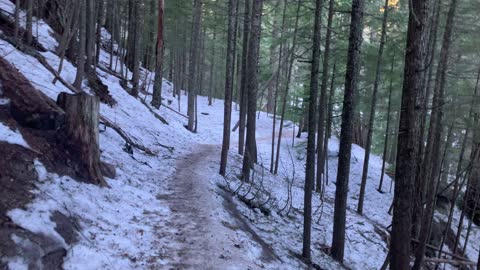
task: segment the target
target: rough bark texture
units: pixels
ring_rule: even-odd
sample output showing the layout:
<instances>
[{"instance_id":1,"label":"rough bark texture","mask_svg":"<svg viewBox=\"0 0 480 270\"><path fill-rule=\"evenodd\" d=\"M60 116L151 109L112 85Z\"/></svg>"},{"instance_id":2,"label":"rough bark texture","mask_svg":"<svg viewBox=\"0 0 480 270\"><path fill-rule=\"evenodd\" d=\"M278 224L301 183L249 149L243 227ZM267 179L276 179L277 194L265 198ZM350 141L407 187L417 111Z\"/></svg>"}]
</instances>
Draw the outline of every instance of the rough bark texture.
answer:
<instances>
[{"instance_id":1,"label":"rough bark texture","mask_svg":"<svg viewBox=\"0 0 480 270\"><path fill-rule=\"evenodd\" d=\"M342 121L340 139L339 158L335 198L334 221L334 226L332 246L332 257L343 263L344 254L346 214L350 169L350 161L353 136L353 121L355 109L354 95L357 90L360 65L360 52L362 41L363 19L365 4L365 0L353 0L352 5L349 45L347 60L347 70L345 80L345 88L342 115Z\"/></svg>"},{"instance_id":2,"label":"rough bark texture","mask_svg":"<svg viewBox=\"0 0 480 270\"><path fill-rule=\"evenodd\" d=\"M261 23L263 4L263 0L255 0L252 6L252 12L249 43L248 50L247 70L248 72L247 78L248 104L246 142L245 152L242 169L242 174L244 181L249 182L250 180L250 169L252 169L257 160L256 137L255 139L256 127L256 108L258 84L258 72L261 29Z\"/></svg>"},{"instance_id":3,"label":"rough bark texture","mask_svg":"<svg viewBox=\"0 0 480 270\"><path fill-rule=\"evenodd\" d=\"M240 86L240 99L239 132L239 145L238 147L240 156L244 154L245 132L246 123L247 103L247 88L248 58L248 44L250 32L250 16L251 18L250 9L250 0L245 0L245 9L243 29L242 54L242 72Z\"/></svg>"},{"instance_id":4,"label":"rough bark texture","mask_svg":"<svg viewBox=\"0 0 480 270\"><path fill-rule=\"evenodd\" d=\"M318 93L319 63L320 59L321 33L321 16L323 5L323 0L316 0L315 17L313 36L313 46L309 96L308 113L308 126L307 149L306 163L304 197L304 212L303 245L302 254L303 258L309 261L311 260L311 232L312 210L312 192L315 175L315 150L316 104Z\"/></svg>"},{"instance_id":5,"label":"rough bark texture","mask_svg":"<svg viewBox=\"0 0 480 270\"><path fill-rule=\"evenodd\" d=\"M80 8L79 31L79 41L77 42L78 46L77 61L77 70L75 82L74 81L73 85L76 89L81 90L82 82L84 78L85 74L85 55L86 37L87 33L86 28L86 0L81 0L81 3L79 3Z\"/></svg>"},{"instance_id":6,"label":"rough bark texture","mask_svg":"<svg viewBox=\"0 0 480 270\"><path fill-rule=\"evenodd\" d=\"M405 59L404 78L399 129L396 167L393 215L390 251L390 266L392 270L405 270L409 269L410 259L410 247L412 216L412 200L415 177L418 130L417 121L418 109L416 105L418 97L422 90L422 80L425 61L426 39L428 19L430 10L429 6L430 0L410 1L410 10L407 37L407 43Z\"/></svg>"},{"instance_id":7,"label":"rough bark texture","mask_svg":"<svg viewBox=\"0 0 480 270\"><path fill-rule=\"evenodd\" d=\"M237 10L237 0L229 0L228 9L228 30L227 37L228 35L227 50L226 68L225 85L224 118L223 133L223 139L221 155L220 172L221 175L225 176L228 156L228 152L230 147L230 130L231 124L232 102L233 89L234 75L234 65L236 33L235 32L235 22Z\"/></svg>"},{"instance_id":8,"label":"rough bark texture","mask_svg":"<svg viewBox=\"0 0 480 270\"><path fill-rule=\"evenodd\" d=\"M192 35L190 47L190 62L189 66L188 95L188 130L194 133L195 115L195 103L197 91L196 80L197 72L198 50L200 38L201 20L202 12L202 8L203 0L195 0L194 5L194 14L192 31Z\"/></svg>"},{"instance_id":9,"label":"rough bark texture","mask_svg":"<svg viewBox=\"0 0 480 270\"><path fill-rule=\"evenodd\" d=\"M448 59L452 34L454 26L454 21L457 4L457 0L452 0L448 14L438 66L436 79L435 83L429 131L426 154L425 156L426 164L425 170L428 182L425 211L422 220L422 225L420 230L419 245L416 251L416 257L413 269L417 270L421 269L425 253L426 247L428 243L432 222L432 217L434 210L436 188L441 168L441 156L440 152L442 141L442 127L444 95L446 82L446 78L448 67Z\"/></svg>"},{"instance_id":10,"label":"rough bark texture","mask_svg":"<svg viewBox=\"0 0 480 270\"><path fill-rule=\"evenodd\" d=\"M98 127L99 119L99 106L100 102L98 97L89 95L85 93L81 93L72 95L64 92L58 95L57 104L65 110L65 121L64 130L67 136L65 143L78 154L77 156L78 160L83 161L77 166L83 166L83 168L78 168L77 172L84 172L91 183L103 186L107 186L102 174L100 158L99 141L99 131Z\"/></svg>"},{"instance_id":11,"label":"rough bark texture","mask_svg":"<svg viewBox=\"0 0 480 270\"><path fill-rule=\"evenodd\" d=\"M135 0L135 6L134 27L135 35L133 51L133 70L132 85L133 85L131 93L132 96L137 97L140 89L140 72L141 50L141 45L143 29L143 4L141 0Z\"/></svg>"},{"instance_id":12,"label":"rough bark texture","mask_svg":"<svg viewBox=\"0 0 480 270\"><path fill-rule=\"evenodd\" d=\"M158 0L158 9L157 40L156 57L155 74L153 94L152 101L152 106L158 109L161 105L162 95L162 87L163 75L162 77L163 65L164 46L163 35L163 22L164 4L164 0ZM175 96L175 91L174 94Z\"/></svg>"}]
</instances>

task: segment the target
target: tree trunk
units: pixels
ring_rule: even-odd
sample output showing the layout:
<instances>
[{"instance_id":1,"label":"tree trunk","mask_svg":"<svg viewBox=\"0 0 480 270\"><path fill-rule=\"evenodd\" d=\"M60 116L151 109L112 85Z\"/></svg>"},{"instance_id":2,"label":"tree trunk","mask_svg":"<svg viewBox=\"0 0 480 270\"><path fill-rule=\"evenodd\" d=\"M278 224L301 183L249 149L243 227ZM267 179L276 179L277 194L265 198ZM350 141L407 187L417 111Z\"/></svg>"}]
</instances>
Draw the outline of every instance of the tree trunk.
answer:
<instances>
[{"instance_id":1,"label":"tree trunk","mask_svg":"<svg viewBox=\"0 0 480 270\"><path fill-rule=\"evenodd\" d=\"M78 164L82 164L76 170L81 176L86 178L88 182L94 184L102 186L108 186L103 177L101 168L99 144L99 132L98 128L99 118L99 106L100 102L98 97L89 95L83 92L78 94L73 95L62 92L58 97L57 104L65 110L65 122L66 144L69 149L73 149L74 154L78 159Z\"/></svg>"},{"instance_id":2,"label":"tree trunk","mask_svg":"<svg viewBox=\"0 0 480 270\"><path fill-rule=\"evenodd\" d=\"M228 152L230 147L230 132L231 124L232 102L233 89L234 75L234 64L236 36L235 29L235 22L237 10L237 0L229 0L228 7L228 33L226 65L225 88L224 118L223 133L223 138L221 155L220 172L221 176L225 176L228 156Z\"/></svg>"},{"instance_id":3,"label":"tree trunk","mask_svg":"<svg viewBox=\"0 0 480 270\"><path fill-rule=\"evenodd\" d=\"M248 51L247 69L248 73L247 79L248 79L246 88L248 92L247 96L248 100L247 125L245 154L243 159L242 174L243 180L246 182L250 182L250 170L253 169L254 165L257 161L257 154L255 133L256 129L256 108L258 84L258 77L259 55L261 31L261 22L262 16L263 0L257 0L253 2L252 9L252 13Z\"/></svg>"},{"instance_id":4,"label":"tree trunk","mask_svg":"<svg viewBox=\"0 0 480 270\"><path fill-rule=\"evenodd\" d=\"M326 147L324 146L325 140L325 122L327 111L327 94L330 54L331 39L332 33L332 29L334 9L335 0L329 0L329 7L325 48L323 60L322 74L322 78L320 94L320 99L318 109L318 121L317 144L317 164L316 187L317 192L321 192L322 181L322 177L324 173L324 169L326 152L325 151Z\"/></svg>"},{"instance_id":5,"label":"tree trunk","mask_svg":"<svg viewBox=\"0 0 480 270\"><path fill-rule=\"evenodd\" d=\"M134 65L132 79L132 83L133 87L132 88L131 95L135 97L139 97L138 96L140 85L140 71L141 53L141 49L143 29L143 5L142 0L135 0L135 5L134 26L135 36L133 48L133 63Z\"/></svg>"},{"instance_id":6,"label":"tree trunk","mask_svg":"<svg viewBox=\"0 0 480 270\"><path fill-rule=\"evenodd\" d=\"M215 30L213 31L212 46L211 50L212 58L210 64L210 69L208 97L208 106L211 106L212 104L212 99L213 91L214 83L213 85L214 80L215 62L216 52L215 48L216 42L216 32Z\"/></svg>"},{"instance_id":7,"label":"tree trunk","mask_svg":"<svg viewBox=\"0 0 480 270\"><path fill-rule=\"evenodd\" d=\"M95 44L95 29L96 31L95 24L96 20L95 19L95 1L97 0L87 0L87 15L86 28L87 32L86 39L86 66L85 64L86 72L87 74L91 74L93 72L92 67L94 62Z\"/></svg>"},{"instance_id":8,"label":"tree trunk","mask_svg":"<svg viewBox=\"0 0 480 270\"><path fill-rule=\"evenodd\" d=\"M20 20L20 0L16 0L15 3L15 12L14 16L15 22L14 27L14 37L17 42L18 42L22 39L19 38Z\"/></svg>"},{"instance_id":9,"label":"tree trunk","mask_svg":"<svg viewBox=\"0 0 480 270\"><path fill-rule=\"evenodd\" d=\"M250 34L250 23L251 17L250 4L250 0L245 0L245 10L243 30L242 53L242 72L240 86L240 100L239 123L239 145L238 147L240 156L244 154L244 150L246 121L247 107L248 109L247 100L247 84L248 62L248 46Z\"/></svg>"},{"instance_id":10,"label":"tree trunk","mask_svg":"<svg viewBox=\"0 0 480 270\"><path fill-rule=\"evenodd\" d=\"M289 57L289 64L287 70L287 79L284 92L282 99L281 118L279 130L277 148L275 164L274 173L276 176L278 173L278 167L279 167L281 143L282 136L286 110L288 95L290 89L290 85L292 74L293 65L295 60L295 52L297 45L297 36L299 20L300 16L301 0L298 0L297 3L296 13L291 51L287 56L287 60ZM278 77L281 74L277 74ZM285 2L285 7L287 4ZM279 68L280 71L280 65Z\"/></svg>"},{"instance_id":11,"label":"tree trunk","mask_svg":"<svg viewBox=\"0 0 480 270\"><path fill-rule=\"evenodd\" d=\"M419 94L422 92L422 81L425 62L425 37L428 32L428 20L430 12L430 0L418 0L409 2L409 18L405 59L403 90L401 105L395 180L392 228L390 250L390 266L392 270L406 270L410 268L410 251L412 216L412 200L415 179L416 159L418 143L418 128L417 121L418 115L417 102Z\"/></svg>"},{"instance_id":12,"label":"tree trunk","mask_svg":"<svg viewBox=\"0 0 480 270\"><path fill-rule=\"evenodd\" d=\"M197 93L196 79L197 73L198 50L200 37L201 21L203 0L194 0L194 13L192 29L192 35L190 47L190 56L188 88L188 127L188 131L194 132L195 116L195 101Z\"/></svg>"},{"instance_id":13,"label":"tree trunk","mask_svg":"<svg viewBox=\"0 0 480 270\"><path fill-rule=\"evenodd\" d=\"M415 256L416 258L413 270L418 270L422 268L426 246L428 243L431 229L432 217L434 210L435 196L436 192L434 192L440 171L440 155L442 132L442 126L444 95L448 65L448 60L451 40L451 36L453 32L457 0L452 0L448 14L438 66L435 83L428 139L425 156L426 164L427 165L424 169L426 173L428 183L425 210L422 220L422 225L420 231L419 245L418 245Z\"/></svg>"},{"instance_id":14,"label":"tree trunk","mask_svg":"<svg viewBox=\"0 0 480 270\"><path fill-rule=\"evenodd\" d=\"M353 137L353 124L355 108L355 94L357 90L360 65L360 53L362 41L363 21L363 16L365 5L365 0L353 0L352 6L350 30L349 45L347 60L347 68L345 80L345 88L342 115L342 124L340 138L339 159L336 186L334 217L334 226L332 246L332 257L338 261L343 262L344 254L346 213L350 167L351 150Z\"/></svg>"},{"instance_id":15,"label":"tree trunk","mask_svg":"<svg viewBox=\"0 0 480 270\"><path fill-rule=\"evenodd\" d=\"M383 152L382 159L382 166L380 180L378 188L378 192L382 193L383 182L385 174L386 163L387 157L387 152L389 140L390 126L390 117L392 101L393 82L395 57L393 54L392 59L390 71L390 81L389 92L387 110L387 120L385 132L385 139Z\"/></svg>"},{"instance_id":16,"label":"tree trunk","mask_svg":"<svg viewBox=\"0 0 480 270\"><path fill-rule=\"evenodd\" d=\"M433 61L435 58L437 39L438 26L442 0L439 0L434 7L435 16L432 16L432 23L427 48L427 56L425 60L425 64L428 70L429 71L424 73L424 79L422 89L422 93L419 97L419 102L422 107L420 118L417 161L414 202L412 217L413 229L412 227L413 234L413 238L418 238L421 224L421 218L423 214L423 203L425 200L425 194L426 176L424 168L425 162L429 162L429 160L425 160L425 152L426 152L424 139L425 135L425 127L429 116L428 111L429 102L431 90L431 83L434 69L433 65Z\"/></svg>"},{"instance_id":17,"label":"tree trunk","mask_svg":"<svg viewBox=\"0 0 480 270\"><path fill-rule=\"evenodd\" d=\"M77 69L76 78L73 84L73 86L79 90L83 89L82 88L82 84L85 74L85 57L86 35L86 7L87 9L86 2L88 0L80 0L79 6L80 10L79 29L79 35L77 59Z\"/></svg>"},{"instance_id":18,"label":"tree trunk","mask_svg":"<svg viewBox=\"0 0 480 270\"><path fill-rule=\"evenodd\" d=\"M151 103L153 107L159 109L161 105L162 95L162 88L163 76L162 75L163 67L164 43L163 38L163 27L164 5L164 0L158 0L158 9L157 40L156 57L155 74L153 94L152 101Z\"/></svg>"},{"instance_id":19,"label":"tree trunk","mask_svg":"<svg viewBox=\"0 0 480 270\"><path fill-rule=\"evenodd\" d=\"M304 194L304 219L302 256L306 261L311 261L311 233L312 211L312 192L315 175L315 150L316 104L318 93L319 65L321 49L321 17L323 6L323 0L316 0L315 11L315 17L313 35L312 62L311 64L309 102L308 107L308 129L307 146L306 165Z\"/></svg>"},{"instance_id":20,"label":"tree trunk","mask_svg":"<svg viewBox=\"0 0 480 270\"><path fill-rule=\"evenodd\" d=\"M272 107L273 113L272 123L271 154L271 161L270 172L274 175L274 168L276 163L275 160L275 147L276 135L275 137L276 132L277 112L278 90L280 86L280 68L283 58L283 52L285 28L286 18L287 5L286 1L283 1L282 22L280 36L280 41L281 39L280 46L278 52L279 53L278 60L278 68L275 72L275 86L274 84L275 91L273 95L273 103ZM267 87L272 87L273 89L273 84L269 84L271 85ZM268 108L268 103L267 106Z\"/></svg>"},{"instance_id":21,"label":"tree trunk","mask_svg":"<svg viewBox=\"0 0 480 270\"><path fill-rule=\"evenodd\" d=\"M28 46L32 45L33 37L33 0L27 0L27 7L26 14L27 12L26 25L26 40Z\"/></svg>"},{"instance_id":22,"label":"tree trunk","mask_svg":"<svg viewBox=\"0 0 480 270\"><path fill-rule=\"evenodd\" d=\"M332 121L333 107L335 91L336 66L336 63L334 63L332 73L330 87L329 98L326 125L324 148L325 172L325 184L327 185L329 184L328 165L328 143L332 133L332 125L333 125Z\"/></svg>"},{"instance_id":23,"label":"tree trunk","mask_svg":"<svg viewBox=\"0 0 480 270\"><path fill-rule=\"evenodd\" d=\"M389 0L386 0L384 6L384 13L381 34L380 44L377 59L375 75L373 90L371 99L372 101L370 110L369 121L367 129L367 138L365 150L363 169L362 174L361 183L357 213L361 215L363 214L363 210L364 200L368 174L369 161L371 150L374 122L375 118L377 97L379 88L381 73L381 68L383 61L383 55L385 44L386 37L387 33L387 25L389 5Z\"/></svg>"}]
</instances>

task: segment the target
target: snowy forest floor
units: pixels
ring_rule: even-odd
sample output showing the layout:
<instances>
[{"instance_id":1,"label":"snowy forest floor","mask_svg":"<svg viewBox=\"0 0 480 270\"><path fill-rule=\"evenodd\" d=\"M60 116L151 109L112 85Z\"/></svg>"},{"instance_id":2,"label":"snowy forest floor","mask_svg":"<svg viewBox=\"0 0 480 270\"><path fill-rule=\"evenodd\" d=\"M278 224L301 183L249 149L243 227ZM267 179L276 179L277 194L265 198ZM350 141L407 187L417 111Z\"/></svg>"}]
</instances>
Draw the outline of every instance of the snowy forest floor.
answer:
<instances>
[{"instance_id":1,"label":"snowy forest floor","mask_svg":"<svg viewBox=\"0 0 480 270\"><path fill-rule=\"evenodd\" d=\"M30 234L11 233L12 254L0 254L0 267L4 265L10 269L26 269L42 263L41 258L56 248L64 249L63 269L307 269L308 267L299 257L302 245L304 168L305 160L305 133L300 140L294 137L296 126L287 121L282 138L279 169L278 175L269 174L273 118L261 111L257 123L257 142L259 161L252 184L243 183L238 179L242 158L238 153L238 133L232 132L227 177L218 176L223 122L223 101L217 99L211 107L206 97L198 96L198 133L191 133L184 128L187 119L171 110L180 109L180 113L186 114L186 96L182 94L180 100L172 96L172 84L165 80L163 84L164 104L159 110L149 108L138 99L150 103L152 86L137 99L129 95L121 85L118 78L99 69L96 74L118 104L111 106L102 103L100 113L119 126L135 141L151 149L156 155L149 155L136 149L127 152L125 142L113 129L105 128L100 135L101 159L116 167L116 178L106 180L111 188L102 188L80 182L45 165L40 152L31 165L37 174L26 202L9 209L7 216L15 226ZM357 206L364 152L363 148L353 145L347 216L346 247L345 266L340 266L327 255L331 242L332 232L336 168L338 160L338 139L331 137L328 151L328 172L330 183L326 185L323 200L317 192L313 197L312 253L313 263L320 269L380 269L388 250L388 227L392 221L388 211L394 195L389 192L380 193L376 189L381 170L381 157L371 155L364 215L359 217L354 210ZM22 52L4 40L0 39L0 55L26 77L33 87L54 101L61 92L72 92L60 83L52 84L54 77L36 58ZM25 128L11 120L0 118L0 142L11 144L23 149L35 150L35 144L30 140ZM48 51L40 53L53 68L57 69L61 59L54 53L59 42L53 37L53 30L41 20L34 19L36 39ZM67 216L73 225L73 239L68 239L59 230L60 225L53 216L57 213ZM474 226L465 255L472 259L478 255L480 230ZM67 60L60 75L68 82L74 82L76 67ZM107 69L111 54L101 49L100 66ZM0 8L13 14L14 6L9 0L0 0ZM48 240L48 246L33 241L29 234L40 235ZM0 83L0 106L9 106L9 100L5 97ZM234 104L232 124L238 122L238 112ZM165 118L169 124L162 124L151 110ZM458 224L459 210L456 208L452 228ZM386 175L384 192L393 181ZM152 73L144 70L143 79L154 77ZM93 93L85 81L83 89L86 93ZM101 34L106 42L111 39L106 31ZM446 219L440 211L436 219ZM172 146L173 150L166 149L163 145ZM0 235L3 225L0 221Z\"/></svg>"}]
</instances>

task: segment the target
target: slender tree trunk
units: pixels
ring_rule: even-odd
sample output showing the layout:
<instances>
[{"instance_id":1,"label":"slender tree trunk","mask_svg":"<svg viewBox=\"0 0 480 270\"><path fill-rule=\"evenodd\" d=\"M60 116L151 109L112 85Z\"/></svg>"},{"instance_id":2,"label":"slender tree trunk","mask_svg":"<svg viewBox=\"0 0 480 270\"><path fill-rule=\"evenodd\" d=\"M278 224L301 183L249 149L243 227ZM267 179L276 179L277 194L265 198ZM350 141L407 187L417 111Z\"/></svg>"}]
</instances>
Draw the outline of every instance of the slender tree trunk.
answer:
<instances>
[{"instance_id":1,"label":"slender tree trunk","mask_svg":"<svg viewBox=\"0 0 480 270\"><path fill-rule=\"evenodd\" d=\"M428 243L431 229L432 217L434 210L435 196L436 192L430 192L435 189L436 181L439 177L440 165L439 155L442 135L442 127L444 95L448 65L448 59L451 40L451 36L453 32L457 0L452 0L448 14L440 57L438 67L435 85L430 124L425 160L431 160L426 164L430 165L424 168L427 174L428 186L427 191L426 205L425 212L422 219L422 225L420 231L419 245L418 245L415 256L416 258L413 270L418 270L422 268L426 246Z\"/></svg>"},{"instance_id":2,"label":"slender tree trunk","mask_svg":"<svg viewBox=\"0 0 480 270\"><path fill-rule=\"evenodd\" d=\"M274 168L276 163L275 160L275 145L276 135L275 137L276 132L277 112L277 106L278 96L280 84L280 66L282 65L283 57L283 48L284 42L283 42L285 30L286 15L287 7L287 2L283 0L282 23L280 35L280 41L281 39L280 47L278 51L279 55L278 60L278 68L275 75L275 91L273 95L273 109L272 128L271 157L271 161L270 172L274 175Z\"/></svg>"},{"instance_id":3,"label":"slender tree trunk","mask_svg":"<svg viewBox=\"0 0 480 270\"><path fill-rule=\"evenodd\" d=\"M424 73L424 79L422 89L422 95L419 97L422 108L420 119L419 131L418 148L417 161L414 204L412 214L412 219L413 227L412 229L414 238L418 238L418 234L420 230L422 216L424 211L423 204L425 200L426 177L426 173L424 169L424 164L431 161L425 159L426 152L424 139L425 135L425 128L428 118L428 108L431 91L430 85L432 80L434 67L432 66L435 58L437 39L438 25L442 0L439 0L434 7L435 12L435 16L432 16L431 24L431 29L429 35L429 39L427 45L427 56L425 60L425 65L428 70L429 71Z\"/></svg>"},{"instance_id":4,"label":"slender tree trunk","mask_svg":"<svg viewBox=\"0 0 480 270\"><path fill-rule=\"evenodd\" d=\"M287 56L290 60L287 71L287 80L282 101L281 116L278 138L276 157L275 163L274 174L277 175L278 171L280 156L281 142L283 130L285 116L288 97L289 92L293 66L295 59L295 52L297 45L297 36L299 20L300 15L300 11L302 0L298 0L297 2L296 15L294 27L293 38L291 52ZM285 2L285 7L287 4ZM280 70L280 65L279 68Z\"/></svg>"},{"instance_id":5,"label":"slender tree trunk","mask_svg":"<svg viewBox=\"0 0 480 270\"><path fill-rule=\"evenodd\" d=\"M97 12L98 12L97 16L96 35L95 39L96 43L96 48L95 52L94 65L95 69L98 64L100 56L101 46L101 34L102 24L104 20L104 0L98 0L97 8L98 8Z\"/></svg>"},{"instance_id":6,"label":"slender tree trunk","mask_svg":"<svg viewBox=\"0 0 480 270\"><path fill-rule=\"evenodd\" d=\"M213 91L214 83L213 85L214 80L215 62L216 52L215 48L216 42L216 36L217 32L214 30L213 29L212 47L211 51L212 57L210 65L209 87L208 94L209 92L208 99L208 105L211 106L212 104L212 99Z\"/></svg>"},{"instance_id":7,"label":"slender tree trunk","mask_svg":"<svg viewBox=\"0 0 480 270\"><path fill-rule=\"evenodd\" d=\"M331 39L332 33L332 29L334 10L335 0L329 0L329 7L325 48L323 60L322 77L319 106L318 107L318 117L317 152L317 165L316 186L316 190L321 193L322 181L322 177L324 173L325 157L325 149L324 145L325 141L325 122L327 111L327 94L330 54Z\"/></svg>"},{"instance_id":8,"label":"slender tree trunk","mask_svg":"<svg viewBox=\"0 0 480 270\"><path fill-rule=\"evenodd\" d=\"M390 126L390 117L392 102L393 80L394 72L395 55L393 55L392 58L391 66L390 71L390 79L389 94L388 98L387 115L387 121L386 126L384 147L383 151L382 160L382 166L380 180L378 188L378 190L381 194L383 192L382 190L385 173L386 164L387 156L387 152L389 140Z\"/></svg>"},{"instance_id":9,"label":"slender tree trunk","mask_svg":"<svg viewBox=\"0 0 480 270\"><path fill-rule=\"evenodd\" d=\"M198 50L200 37L201 21L203 0L195 0L194 5L194 12L191 43L190 50L189 78L188 85L188 117L188 130L194 133L195 115L195 99L197 92L196 80L197 72Z\"/></svg>"},{"instance_id":10,"label":"slender tree trunk","mask_svg":"<svg viewBox=\"0 0 480 270\"><path fill-rule=\"evenodd\" d=\"M17 42L18 42L22 39L19 38L20 18L20 0L16 0L15 3L15 12L14 17L15 21L14 28L14 37Z\"/></svg>"},{"instance_id":11,"label":"slender tree trunk","mask_svg":"<svg viewBox=\"0 0 480 270\"><path fill-rule=\"evenodd\" d=\"M257 156L255 132L256 128L256 108L258 84L258 69L261 29L261 20L262 16L263 0L257 0L253 2L252 9L252 14L250 30L250 34L248 52L248 64L247 68L248 74L248 82L247 82L248 98L247 128L245 154L243 160L242 173L243 179L246 183L250 181L250 170L253 169L254 165L257 161Z\"/></svg>"},{"instance_id":12,"label":"slender tree trunk","mask_svg":"<svg viewBox=\"0 0 480 270\"><path fill-rule=\"evenodd\" d=\"M238 147L240 156L244 154L245 132L246 123L247 103L247 84L248 62L248 46L250 34L250 21L251 17L250 4L250 0L245 0L245 10L243 30L242 67L241 85L240 87L241 91L239 119L239 145Z\"/></svg>"},{"instance_id":13,"label":"slender tree trunk","mask_svg":"<svg viewBox=\"0 0 480 270\"><path fill-rule=\"evenodd\" d=\"M316 104L318 93L319 65L321 51L321 17L323 6L323 0L316 0L314 28L313 33L313 38L312 59L310 79L310 93L308 103L309 112L308 123L307 151L306 160L305 186L304 189L304 220L302 257L308 261L311 261L311 233L312 211L312 192L315 176L315 150Z\"/></svg>"},{"instance_id":14,"label":"slender tree trunk","mask_svg":"<svg viewBox=\"0 0 480 270\"><path fill-rule=\"evenodd\" d=\"M409 2L409 18L405 59L403 90L401 105L395 180L392 228L390 250L390 266L392 270L406 270L410 268L410 252L412 217L412 200L415 179L416 159L418 143L418 129L417 120L418 116L417 103L418 97L422 91L422 81L425 62L425 54L426 45L424 41L425 37L428 32L428 20L430 12L430 0L419 0Z\"/></svg>"},{"instance_id":15,"label":"slender tree trunk","mask_svg":"<svg viewBox=\"0 0 480 270\"><path fill-rule=\"evenodd\" d=\"M349 174L350 176L350 161L353 136L353 126L355 107L355 92L357 91L360 65L360 53L362 41L363 21L363 16L365 5L365 0L353 0L352 6L349 45L347 60L347 70L345 80L345 88L342 115L342 124L340 138L339 159L337 175L335 199L333 240L332 243L332 257L338 261L343 262L344 255L345 237L346 209L347 205Z\"/></svg>"},{"instance_id":16,"label":"slender tree trunk","mask_svg":"<svg viewBox=\"0 0 480 270\"><path fill-rule=\"evenodd\" d=\"M26 14L27 12L26 25L26 40L28 46L32 45L33 37L33 0L27 0L27 7Z\"/></svg>"},{"instance_id":17,"label":"slender tree trunk","mask_svg":"<svg viewBox=\"0 0 480 270\"><path fill-rule=\"evenodd\" d=\"M386 0L384 6L384 13L382 26L380 43L379 48L377 59L375 75L373 90L372 95L372 101L370 110L369 121L367 129L367 138L364 159L363 169L362 174L361 183L357 213L361 215L363 214L363 209L365 193L366 186L368 174L369 161L371 150L374 122L375 118L377 97L380 83L381 72L381 68L383 61L383 55L385 44L386 37L387 33L387 24L389 9L389 0Z\"/></svg>"},{"instance_id":18,"label":"slender tree trunk","mask_svg":"<svg viewBox=\"0 0 480 270\"><path fill-rule=\"evenodd\" d=\"M152 106L159 109L161 105L162 95L163 70L164 41L163 40L163 27L164 5L164 0L158 0L158 11L157 34L157 40L156 57L155 74L153 94L152 101Z\"/></svg>"},{"instance_id":19,"label":"slender tree trunk","mask_svg":"<svg viewBox=\"0 0 480 270\"><path fill-rule=\"evenodd\" d=\"M93 64L94 60L95 44L95 21L96 23L95 16L95 0L87 0L87 11L88 9L87 16L86 27L87 31L86 46L86 63L85 67L86 69L86 73L89 74L93 72L92 69Z\"/></svg>"},{"instance_id":20,"label":"slender tree trunk","mask_svg":"<svg viewBox=\"0 0 480 270\"><path fill-rule=\"evenodd\" d=\"M135 11L134 20L135 24L134 28L135 33L133 58L134 64L132 79L132 86L133 84L131 95L135 97L138 97L140 85L140 73L141 51L141 45L143 30L143 5L142 0L135 0Z\"/></svg>"},{"instance_id":21,"label":"slender tree trunk","mask_svg":"<svg viewBox=\"0 0 480 270\"><path fill-rule=\"evenodd\" d=\"M82 88L82 84L85 74L85 60L86 32L86 8L87 10L86 1L88 0L80 0L79 6L80 10L79 29L79 35L77 59L77 69L76 78L73 84L73 86L79 90L83 89Z\"/></svg>"},{"instance_id":22,"label":"slender tree trunk","mask_svg":"<svg viewBox=\"0 0 480 270\"><path fill-rule=\"evenodd\" d=\"M237 0L229 0L228 7L228 33L226 66L225 87L224 119L223 135L223 139L221 155L220 170L220 174L225 177L228 156L228 152L230 147L230 132L231 124L232 102L233 91L234 73L234 61L236 45L235 21L237 10Z\"/></svg>"},{"instance_id":23,"label":"slender tree trunk","mask_svg":"<svg viewBox=\"0 0 480 270\"><path fill-rule=\"evenodd\" d=\"M332 72L332 76L330 86L328 109L326 124L325 138L324 149L325 171L325 184L327 185L329 184L328 163L328 149L329 139L331 136L332 132L333 104L335 92L335 88L336 68L336 63L334 63Z\"/></svg>"}]
</instances>

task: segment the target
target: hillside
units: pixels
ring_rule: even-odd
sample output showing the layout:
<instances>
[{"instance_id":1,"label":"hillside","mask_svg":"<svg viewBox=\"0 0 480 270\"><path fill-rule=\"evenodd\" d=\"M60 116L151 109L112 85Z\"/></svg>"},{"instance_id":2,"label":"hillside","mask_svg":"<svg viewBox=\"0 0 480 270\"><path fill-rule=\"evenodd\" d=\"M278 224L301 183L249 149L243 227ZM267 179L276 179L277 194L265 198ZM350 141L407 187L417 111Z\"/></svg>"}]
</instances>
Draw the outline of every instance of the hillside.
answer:
<instances>
[{"instance_id":1,"label":"hillside","mask_svg":"<svg viewBox=\"0 0 480 270\"><path fill-rule=\"evenodd\" d=\"M217 100L209 107L207 97L198 96L198 132L193 134L185 128L187 96L182 94L180 100L172 96L172 82L163 80L163 104L158 111L150 106L153 88L150 84L136 99L126 91L118 77L107 71L110 54L102 47L96 75L116 103L100 105L100 115L123 130L132 141L148 149L151 153L130 145L116 130L100 122L100 140L101 160L114 168L115 173L105 180L109 187L101 187L86 183L70 171L69 154L57 147L54 131L44 131L22 125L10 110L18 103L39 104L54 103L61 92L74 93L61 81L53 83L56 76L36 57L15 47L8 41L6 28L0 29L0 70L4 72L0 78L0 149L8 161L0 161L0 170L25 171L22 176L0 172L0 195L7 199L0 199L0 268L11 269L275 269L309 269L301 258L303 215L304 174L306 143L305 134L299 139L293 137L299 127L287 122L282 140L280 169L277 176L269 174L273 116L259 111L256 134L259 159L252 185L238 180L242 159L237 153L238 133L232 132L227 177L218 175L223 125L223 100ZM339 142L332 136L328 146L328 168L329 182L322 197L315 191L313 200L312 255L314 266L318 269L380 269L387 256L391 217L388 212L393 200L390 177L385 176L384 193L377 192L382 162L381 157L371 154L364 213L362 217L355 212L360 187L364 150L357 145L353 145L348 200L345 260L343 267L328 256L332 239L334 204ZM46 51L35 51L56 71L61 59L54 53L58 43L51 28L41 20L33 19L38 28L35 38ZM480 229L474 225L466 251L469 260L475 260L479 251ZM76 66L65 59L60 77L69 83L75 80ZM9 0L0 0L0 8L5 16L14 11L14 5ZM81 90L91 95L97 94L85 80ZM238 121L238 112L234 103L232 126ZM108 32L103 28L102 39L106 44L110 37ZM154 74L142 69L142 78L152 78ZM458 220L461 212L456 208L454 221ZM437 214L436 219L445 220L447 215Z\"/></svg>"}]
</instances>

